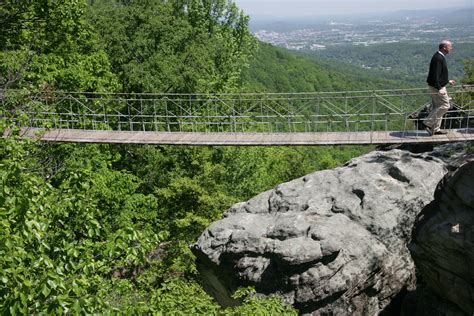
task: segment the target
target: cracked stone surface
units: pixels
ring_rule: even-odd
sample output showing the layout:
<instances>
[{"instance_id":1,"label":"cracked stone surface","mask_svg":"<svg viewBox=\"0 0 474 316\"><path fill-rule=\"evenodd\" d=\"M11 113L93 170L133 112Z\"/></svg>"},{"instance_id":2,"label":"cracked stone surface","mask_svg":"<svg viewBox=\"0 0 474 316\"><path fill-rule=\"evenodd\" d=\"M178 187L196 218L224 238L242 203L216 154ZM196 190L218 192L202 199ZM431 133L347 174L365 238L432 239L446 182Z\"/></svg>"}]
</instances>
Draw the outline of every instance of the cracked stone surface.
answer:
<instances>
[{"instance_id":1,"label":"cracked stone surface","mask_svg":"<svg viewBox=\"0 0 474 316\"><path fill-rule=\"evenodd\" d=\"M474 175L474 156L466 158L466 163L453 173L446 176L440 184L435 195L435 200L422 211L417 220L415 227L413 241L409 246L418 270L430 289L442 298L454 304L467 315L474 315ZM420 315L432 315L432 304L418 307ZM445 311L445 315L454 313ZM442 309L436 305L438 312Z\"/></svg>"},{"instance_id":2,"label":"cracked stone surface","mask_svg":"<svg viewBox=\"0 0 474 316\"><path fill-rule=\"evenodd\" d=\"M376 151L351 160L342 167L331 170L319 171L280 185L249 200L233 206L224 214L224 218L210 225L191 248L198 259L198 267L204 279L206 288L222 305L227 306L237 304L230 296L240 286L255 286L257 292L265 295L279 293L287 303L293 304L302 314L375 314L383 310L400 291L413 289L416 280L414 265L407 247L415 219L422 209L433 200L434 190L447 171L447 150L443 147L428 153L416 154L400 150Z\"/></svg>"}]
</instances>

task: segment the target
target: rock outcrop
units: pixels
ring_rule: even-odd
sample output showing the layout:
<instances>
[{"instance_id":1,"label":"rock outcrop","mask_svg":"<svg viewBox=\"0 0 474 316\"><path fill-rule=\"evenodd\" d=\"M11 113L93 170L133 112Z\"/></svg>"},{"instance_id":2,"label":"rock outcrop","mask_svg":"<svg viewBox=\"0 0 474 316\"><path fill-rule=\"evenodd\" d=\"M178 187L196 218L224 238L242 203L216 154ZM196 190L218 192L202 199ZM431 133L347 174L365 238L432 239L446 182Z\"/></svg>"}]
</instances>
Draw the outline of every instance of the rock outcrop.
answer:
<instances>
[{"instance_id":1,"label":"rock outcrop","mask_svg":"<svg viewBox=\"0 0 474 316\"><path fill-rule=\"evenodd\" d=\"M429 289L430 289L442 298L447 300L454 304L467 315L474 315L474 158L469 158L461 167L441 181L435 195L435 200L420 213L415 228L412 242L409 247L411 251L419 273ZM428 315L430 306L419 304L418 308L419 314ZM450 314L454 314L450 308Z\"/></svg>"},{"instance_id":2,"label":"rock outcrop","mask_svg":"<svg viewBox=\"0 0 474 316\"><path fill-rule=\"evenodd\" d=\"M447 171L442 148L429 153L417 154L399 150L384 152L376 151L349 161L345 166L331 170L317 172L278 186L274 189L263 193L246 202L236 204L226 212L223 219L210 225L192 248L198 259L198 265L206 284L207 290L223 305L236 304L230 296L237 287L252 285L261 294L278 293L289 303L294 305L301 313L324 314L376 314L384 310L396 296L407 290L412 290L416 282L414 265L407 247L410 240L414 221L423 208L432 201L435 188Z\"/></svg>"}]
</instances>

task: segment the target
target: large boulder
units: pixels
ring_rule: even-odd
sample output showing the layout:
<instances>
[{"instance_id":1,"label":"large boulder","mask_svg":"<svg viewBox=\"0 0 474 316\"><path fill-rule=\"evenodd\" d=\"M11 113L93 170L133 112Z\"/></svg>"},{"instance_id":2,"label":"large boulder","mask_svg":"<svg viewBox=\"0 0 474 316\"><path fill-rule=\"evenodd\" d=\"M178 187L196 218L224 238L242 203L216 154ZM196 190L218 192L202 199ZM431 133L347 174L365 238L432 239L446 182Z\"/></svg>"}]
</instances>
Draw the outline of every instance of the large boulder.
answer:
<instances>
[{"instance_id":1,"label":"large boulder","mask_svg":"<svg viewBox=\"0 0 474 316\"><path fill-rule=\"evenodd\" d=\"M274 189L263 193L246 202L236 204L226 212L223 219L216 222L206 229L192 249L198 259L198 265L208 291L224 306L237 303L230 296L238 286L255 286L257 292L266 295L275 293L279 294L302 313L325 314L375 314L384 310L397 295L414 288L416 282L414 265L407 247L415 218L426 205L432 201L435 188L447 171L445 149L437 149L429 153L415 154L407 151L393 150L386 152L376 151L349 161L345 166L331 170L317 172L278 186Z\"/></svg>"},{"instance_id":2,"label":"large boulder","mask_svg":"<svg viewBox=\"0 0 474 316\"><path fill-rule=\"evenodd\" d=\"M435 200L426 207L419 216L414 231L413 240L409 247L412 253L418 271L428 288L444 299L453 303L467 315L474 315L474 167L474 157L466 157L465 164L441 181L435 195ZM428 315L431 304L418 304L419 314Z\"/></svg>"}]
</instances>

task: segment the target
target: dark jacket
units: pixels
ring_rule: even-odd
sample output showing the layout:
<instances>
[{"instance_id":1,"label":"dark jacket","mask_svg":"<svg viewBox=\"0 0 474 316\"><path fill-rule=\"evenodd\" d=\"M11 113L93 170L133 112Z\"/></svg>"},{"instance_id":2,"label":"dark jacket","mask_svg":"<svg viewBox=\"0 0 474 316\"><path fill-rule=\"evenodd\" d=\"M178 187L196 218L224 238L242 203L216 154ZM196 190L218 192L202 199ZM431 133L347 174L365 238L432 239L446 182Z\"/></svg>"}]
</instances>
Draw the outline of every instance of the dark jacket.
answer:
<instances>
[{"instance_id":1,"label":"dark jacket","mask_svg":"<svg viewBox=\"0 0 474 316\"><path fill-rule=\"evenodd\" d=\"M430 63L429 71L427 79L427 83L431 86L439 90L448 84L449 81L448 76L448 71L446 59L443 55L438 52L436 52L433 56Z\"/></svg>"}]
</instances>

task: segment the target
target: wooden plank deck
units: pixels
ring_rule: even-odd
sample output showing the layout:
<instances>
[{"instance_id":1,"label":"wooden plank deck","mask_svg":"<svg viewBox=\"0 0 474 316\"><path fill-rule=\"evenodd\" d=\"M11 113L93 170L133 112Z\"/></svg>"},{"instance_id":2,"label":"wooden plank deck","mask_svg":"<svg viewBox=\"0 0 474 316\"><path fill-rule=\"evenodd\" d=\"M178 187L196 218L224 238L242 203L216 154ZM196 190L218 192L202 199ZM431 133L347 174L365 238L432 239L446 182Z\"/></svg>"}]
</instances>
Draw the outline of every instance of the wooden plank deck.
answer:
<instances>
[{"instance_id":1,"label":"wooden plank deck","mask_svg":"<svg viewBox=\"0 0 474 316\"><path fill-rule=\"evenodd\" d=\"M467 129L449 130L448 134L429 136L426 131L388 132L383 131L371 132L315 132L293 133L218 133L164 132L122 131L77 130L71 129L56 129L22 128L20 132L21 137L35 138L43 141L60 142L95 143L142 144L171 145L192 145L247 146L308 145L331 145L354 144L389 144L412 143L442 143L474 140L474 129Z\"/></svg>"}]
</instances>

